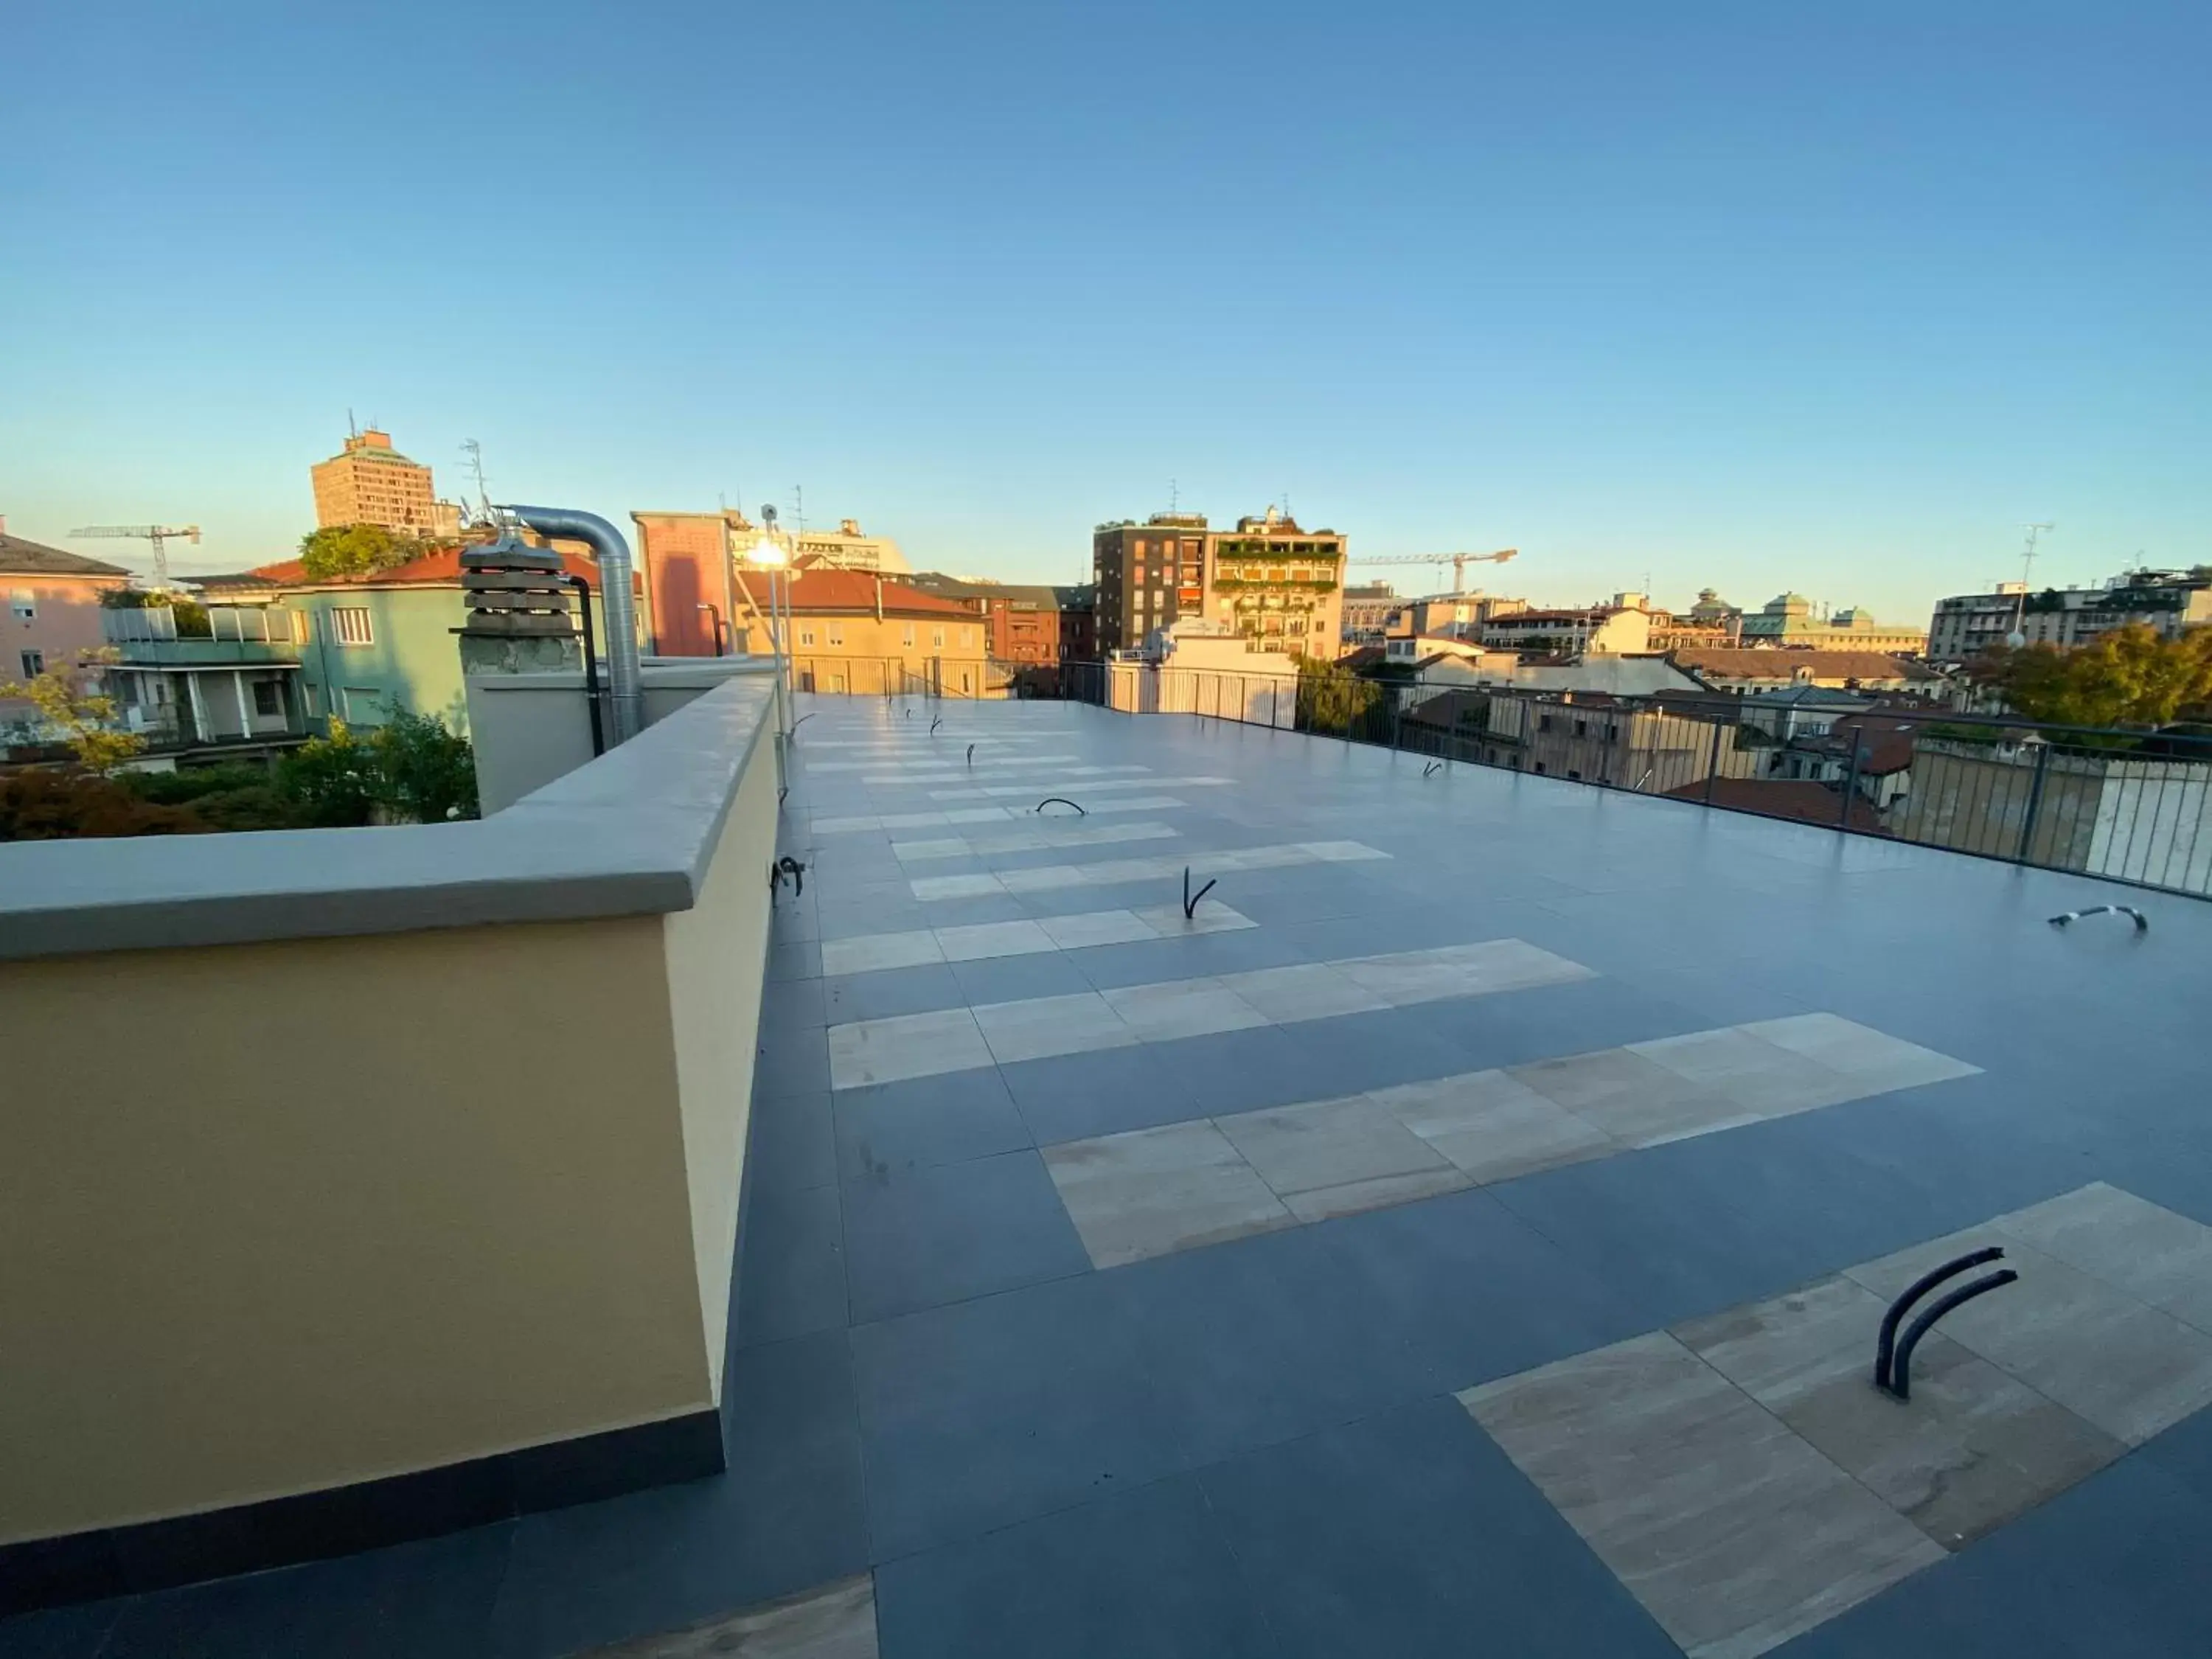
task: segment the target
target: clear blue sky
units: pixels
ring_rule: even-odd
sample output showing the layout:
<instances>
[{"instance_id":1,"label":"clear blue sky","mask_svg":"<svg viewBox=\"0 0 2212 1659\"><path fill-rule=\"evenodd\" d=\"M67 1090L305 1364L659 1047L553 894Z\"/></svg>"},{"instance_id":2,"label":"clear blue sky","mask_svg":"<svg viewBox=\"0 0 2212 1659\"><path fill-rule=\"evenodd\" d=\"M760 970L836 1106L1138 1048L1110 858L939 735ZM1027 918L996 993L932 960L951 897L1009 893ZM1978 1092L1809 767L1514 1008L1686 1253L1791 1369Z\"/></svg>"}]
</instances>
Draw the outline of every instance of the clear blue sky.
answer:
<instances>
[{"instance_id":1,"label":"clear blue sky","mask_svg":"<svg viewBox=\"0 0 2212 1659\"><path fill-rule=\"evenodd\" d=\"M921 565L1041 580L1084 573L1092 522L1183 503L1224 520L1279 497L1370 553L1519 545L1506 587L1559 602L1643 582L1678 605L1705 583L1753 605L1785 587L1911 619L1936 595L2017 573L2020 520L2057 520L2039 576L2094 579L2128 560L2212 562L2212 13L2198 4L1606 5L1000 4L162 6L18 0L0 114L0 506L15 532L55 542L76 523L162 519L207 526L203 568L278 557L313 521L307 467L337 446L350 407L458 489L462 439L483 441L495 495L626 512L772 500L897 536Z\"/></svg>"}]
</instances>

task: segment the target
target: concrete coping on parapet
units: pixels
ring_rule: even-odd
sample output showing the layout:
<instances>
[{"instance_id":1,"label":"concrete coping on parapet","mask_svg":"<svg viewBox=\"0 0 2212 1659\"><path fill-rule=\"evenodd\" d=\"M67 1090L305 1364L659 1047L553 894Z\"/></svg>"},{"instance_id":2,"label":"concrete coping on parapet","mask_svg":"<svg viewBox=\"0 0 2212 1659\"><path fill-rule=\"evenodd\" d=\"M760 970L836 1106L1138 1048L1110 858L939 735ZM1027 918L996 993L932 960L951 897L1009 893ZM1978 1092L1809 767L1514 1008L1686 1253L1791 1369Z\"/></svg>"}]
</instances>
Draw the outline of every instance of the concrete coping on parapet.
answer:
<instances>
[{"instance_id":1,"label":"concrete coping on parapet","mask_svg":"<svg viewBox=\"0 0 2212 1659\"><path fill-rule=\"evenodd\" d=\"M483 820L444 824L0 843L0 960L669 913L694 904L738 788L756 757L772 759L775 685L769 675L735 675L610 752Z\"/></svg>"}]
</instances>

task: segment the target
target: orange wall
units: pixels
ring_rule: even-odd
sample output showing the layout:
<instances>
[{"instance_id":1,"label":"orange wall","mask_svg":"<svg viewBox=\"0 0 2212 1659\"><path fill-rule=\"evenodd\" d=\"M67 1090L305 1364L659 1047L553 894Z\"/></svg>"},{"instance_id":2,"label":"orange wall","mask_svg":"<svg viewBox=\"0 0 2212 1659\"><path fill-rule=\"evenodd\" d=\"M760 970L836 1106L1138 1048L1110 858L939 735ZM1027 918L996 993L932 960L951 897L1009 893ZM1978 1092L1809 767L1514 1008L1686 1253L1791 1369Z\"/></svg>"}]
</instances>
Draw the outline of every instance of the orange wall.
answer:
<instances>
[{"instance_id":1,"label":"orange wall","mask_svg":"<svg viewBox=\"0 0 2212 1659\"><path fill-rule=\"evenodd\" d=\"M638 559L645 573L648 607L648 631L655 654L675 656L711 656L718 654L711 617L697 608L702 602L713 605L732 625L722 562L727 557L727 524L720 514L638 514L631 515L638 532Z\"/></svg>"},{"instance_id":2,"label":"orange wall","mask_svg":"<svg viewBox=\"0 0 2212 1659\"><path fill-rule=\"evenodd\" d=\"M0 572L0 683L22 678L21 653L27 649L42 651L47 666L75 662L82 653L102 648L99 599L100 592L126 585L123 578L60 576ZM0 721L22 718L30 706L21 700L0 700ZM19 596L28 596L35 614L27 621L17 615L15 604Z\"/></svg>"}]
</instances>

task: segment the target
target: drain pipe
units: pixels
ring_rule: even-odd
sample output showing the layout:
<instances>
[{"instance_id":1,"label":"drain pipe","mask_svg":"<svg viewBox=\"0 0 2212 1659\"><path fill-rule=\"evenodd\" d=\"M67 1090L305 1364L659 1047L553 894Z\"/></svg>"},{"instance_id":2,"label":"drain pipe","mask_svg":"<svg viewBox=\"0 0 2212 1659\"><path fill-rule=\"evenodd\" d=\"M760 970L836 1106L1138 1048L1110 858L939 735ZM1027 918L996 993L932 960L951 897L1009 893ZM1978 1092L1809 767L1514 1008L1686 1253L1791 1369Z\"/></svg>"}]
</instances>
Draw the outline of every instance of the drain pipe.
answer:
<instances>
[{"instance_id":1,"label":"drain pipe","mask_svg":"<svg viewBox=\"0 0 2212 1659\"><path fill-rule=\"evenodd\" d=\"M599 567L601 599L605 624L611 743L617 744L636 735L642 726L641 668L636 639L632 554L622 534L605 519L580 510L512 504L498 507L497 511L513 515L529 529L547 537L580 539L592 547Z\"/></svg>"}]
</instances>

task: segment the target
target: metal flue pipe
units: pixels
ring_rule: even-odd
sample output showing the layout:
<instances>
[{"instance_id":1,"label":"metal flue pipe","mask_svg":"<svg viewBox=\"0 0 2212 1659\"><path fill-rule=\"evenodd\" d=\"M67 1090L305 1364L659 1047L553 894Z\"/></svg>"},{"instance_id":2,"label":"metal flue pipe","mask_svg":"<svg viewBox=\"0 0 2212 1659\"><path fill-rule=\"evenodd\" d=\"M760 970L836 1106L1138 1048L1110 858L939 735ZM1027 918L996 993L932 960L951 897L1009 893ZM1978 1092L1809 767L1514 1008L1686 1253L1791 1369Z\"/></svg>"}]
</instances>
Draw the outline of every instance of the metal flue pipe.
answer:
<instances>
[{"instance_id":1,"label":"metal flue pipe","mask_svg":"<svg viewBox=\"0 0 2212 1659\"><path fill-rule=\"evenodd\" d=\"M511 504L497 507L541 536L582 540L593 549L600 573L600 591L605 625L611 741L617 744L636 735L642 726L641 665L636 641L632 556L625 539L611 523L595 514L574 509Z\"/></svg>"}]
</instances>

